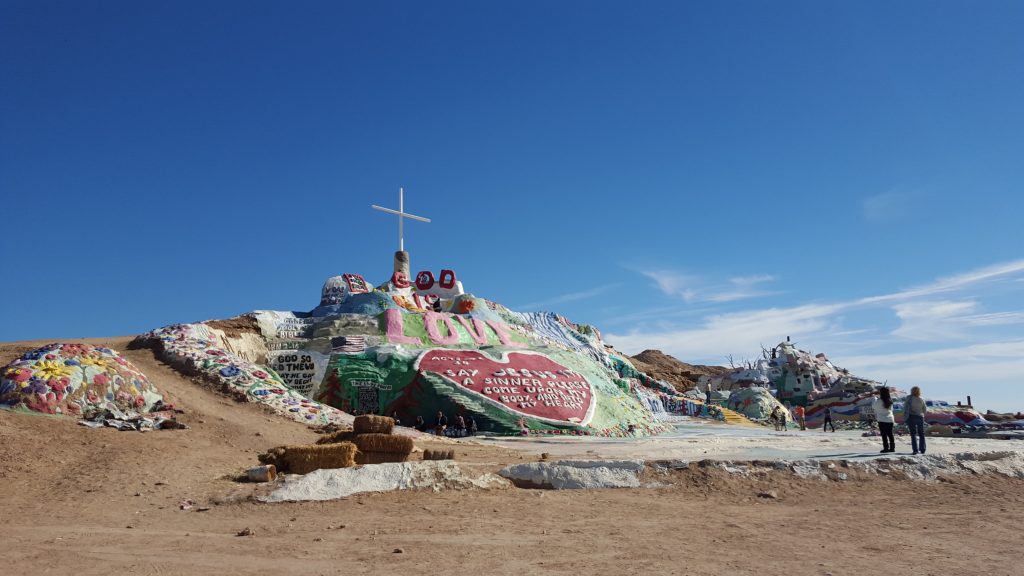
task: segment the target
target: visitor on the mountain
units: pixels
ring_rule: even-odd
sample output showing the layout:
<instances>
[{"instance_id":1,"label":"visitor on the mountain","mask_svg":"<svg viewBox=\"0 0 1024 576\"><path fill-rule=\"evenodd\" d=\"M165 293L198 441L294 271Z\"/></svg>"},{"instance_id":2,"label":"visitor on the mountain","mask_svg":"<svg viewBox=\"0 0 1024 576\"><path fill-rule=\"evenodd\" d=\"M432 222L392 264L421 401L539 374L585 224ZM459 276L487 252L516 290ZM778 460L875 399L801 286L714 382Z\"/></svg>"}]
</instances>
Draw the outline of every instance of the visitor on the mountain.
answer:
<instances>
[{"instance_id":1,"label":"visitor on the mountain","mask_svg":"<svg viewBox=\"0 0 1024 576\"><path fill-rule=\"evenodd\" d=\"M925 423L925 415L927 408L925 401L921 397L921 392L918 386L911 387L911 394L904 400L905 420L908 427L912 446L913 454L925 454L926 446L924 431Z\"/></svg>"},{"instance_id":2,"label":"visitor on the mountain","mask_svg":"<svg viewBox=\"0 0 1024 576\"><path fill-rule=\"evenodd\" d=\"M824 413L823 432L825 432L827 427L831 427L831 431L835 433L835 428L833 423L831 407L826 405Z\"/></svg>"},{"instance_id":3,"label":"visitor on the mountain","mask_svg":"<svg viewBox=\"0 0 1024 576\"><path fill-rule=\"evenodd\" d=\"M469 435L475 435L478 431L478 427L477 423L475 419L472 415L469 415L467 425L468 423L468 431Z\"/></svg>"},{"instance_id":4,"label":"visitor on the mountain","mask_svg":"<svg viewBox=\"0 0 1024 576\"><path fill-rule=\"evenodd\" d=\"M805 410L803 406L799 405L794 408L796 422L797 421L799 424L801 430L806 430L805 417Z\"/></svg>"},{"instance_id":5,"label":"visitor on the mountain","mask_svg":"<svg viewBox=\"0 0 1024 576\"><path fill-rule=\"evenodd\" d=\"M418 431L422 432L426 432L427 428L427 424L423 418L424 417L417 415L414 424L414 428Z\"/></svg>"},{"instance_id":6,"label":"visitor on the mountain","mask_svg":"<svg viewBox=\"0 0 1024 576\"><path fill-rule=\"evenodd\" d=\"M397 426L401 426L401 421L398 415L397 411L393 411L391 415L391 417L394 421L394 425Z\"/></svg>"},{"instance_id":7,"label":"visitor on the mountain","mask_svg":"<svg viewBox=\"0 0 1024 576\"><path fill-rule=\"evenodd\" d=\"M434 431L435 435L444 435L446 429L448 424L448 420L442 411L439 410L436 417Z\"/></svg>"},{"instance_id":8,"label":"visitor on the mountain","mask_svg":"<svg viewBox=\"0 0 1024 576\"><path fill-rule=\"evenodd\" d=\"M879 453L890 453L895 452L895 441L893 433L894 423L894 416L892 408L893 404L890 391L888 387L880 386L877 392L878 396L871 405L874 412L882 438L883 448Z\"/></svg>"},{"instance_id":9,"label":"visitor on the mountain","mask_svg":"<svg viewBox=\"0 0 1024 576\"><path fill-rule=\"evenodd\" d=\"M455 419L455 435L458 437L462 437L466 436L467 426L464 418L460 413Z\"/></svg>"}]
</instances>

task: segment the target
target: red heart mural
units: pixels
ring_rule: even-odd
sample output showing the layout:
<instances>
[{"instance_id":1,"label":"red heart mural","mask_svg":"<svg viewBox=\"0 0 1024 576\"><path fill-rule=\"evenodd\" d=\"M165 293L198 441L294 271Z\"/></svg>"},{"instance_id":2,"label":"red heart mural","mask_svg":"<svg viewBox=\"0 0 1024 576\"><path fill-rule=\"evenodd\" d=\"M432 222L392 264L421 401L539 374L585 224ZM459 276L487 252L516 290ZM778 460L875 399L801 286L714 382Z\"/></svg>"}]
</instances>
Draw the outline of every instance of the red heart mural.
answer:
<instances>
[{"instance_id":1,"label":"red heart mural","mask_svg":"<svg viewBox=\"0 0 1024 576\"><path fill-rule=\"evenodd\" d=\"M527 416L557 423L587 425L593 415L595 401L592 387L583 375L567 368L540 353L527 351L505 353L501 360L495 360L479 351L467 350L432 349L421 353L414 366L420 372L437 374L460 387L508 410Z\"/></svg>"}]
</instances>

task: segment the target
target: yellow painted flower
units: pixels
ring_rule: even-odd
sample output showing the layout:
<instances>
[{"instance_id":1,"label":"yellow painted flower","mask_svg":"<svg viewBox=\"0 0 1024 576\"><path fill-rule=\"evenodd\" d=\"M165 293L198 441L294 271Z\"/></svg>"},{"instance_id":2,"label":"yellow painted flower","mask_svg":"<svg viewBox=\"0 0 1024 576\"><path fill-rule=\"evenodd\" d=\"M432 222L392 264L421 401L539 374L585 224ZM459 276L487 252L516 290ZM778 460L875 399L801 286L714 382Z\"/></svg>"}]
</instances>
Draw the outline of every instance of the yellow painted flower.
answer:
<instances>
[{"instance_id":1,"label":"yellow painted flower","mask_svg":"<svg viewBox=\"0 0 1024 576\"><path fill-rule=\"evenodd\" d=\"M107 370L110 365L106 358L98 355L86 355L80 357L79 360L82 366L93 366L100 370Z\"/></svg>"},{"instance_id":2,"label":"yellow painted flower","mask_svg":"<svg viewBox=\"0 0 1024 576\"><path fill-rule=\"evenodd\" d=\"M44 380L47 380L69 376L73 373L73 368L57 361L49 360L41 360L33 365L37 376Z\"/></svg>"}]
</instances>

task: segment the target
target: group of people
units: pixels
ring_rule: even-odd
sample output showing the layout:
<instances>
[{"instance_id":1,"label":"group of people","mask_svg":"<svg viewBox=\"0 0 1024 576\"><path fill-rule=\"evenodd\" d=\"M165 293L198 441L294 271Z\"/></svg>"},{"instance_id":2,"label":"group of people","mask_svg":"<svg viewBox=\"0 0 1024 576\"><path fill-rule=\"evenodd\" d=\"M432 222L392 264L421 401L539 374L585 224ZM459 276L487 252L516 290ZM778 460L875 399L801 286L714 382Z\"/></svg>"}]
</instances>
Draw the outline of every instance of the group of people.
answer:
<instances>
[{"instance_id":1,"label":"group of people","mask_svg":"<svg viewBox=\"0 0 1024 576\"><path fill-rule=\"evenodd\" d=\"M794 408L790 408L788 411L776 405L769 417L774 426L776 431L787 431L787 422L790 416L799 425L801 430L806 430L806 413L804 407L799 405ZM826 424L831 424L831 414L830 409L827 409L826 420Z\"/></svg>"},{"instance_id":2,"label":"group of people","mask_svg":"<svg viewBox=\"0 0 1024 576\"><path fill-rule=\"evenodd\" d=\"M441 435L451 437L462 437L475 435L478 431L478 426L476 421L472 415L464 416L461 413L455 416L450 420L440 409L435 416L433 426L428 425L422 416L417 416L414 423L414 428L419 431L424 432L430 432L436 435Z\"/></svg>"},{"instance_id":3,"label":"group of people","mask_svg":"<svg viewBox=\"0 0 1024 576\"><path fill-rule=\"evenodd\" d=\"M913 455L926 453L926 442L924 433L927 404L921 396L920 387L914 386L904 403L905 422L909 430ZM895 439L894 435L895 417L893 410L893 402L890 389L882 385L875 393L877 397L872 403L871 408L881 436L883 445L881 453L895 453ZM785 431L789 415L785 409L775 405L770 417L776 431ZM836 432L831 406L825 406L823 414L822 432L829 430ZM804 406L796 406L792 411L792 417L800 426L800 430L806 430L805 411Z\"/></svg>"},{"instance_id":4,"label":"group of people","mask_svg":"<svg viewBox=\"0 0 1024 576\"><path fill-rule=\"evenodd\" d=\"M921 395L920 387L914 386L904 403L905 419L910 434L912 451L914 455L926 453L926 442L924 433L925 423L924 419L927 406ZM895 440L894 433L895 419L890 389L883 385L877 392L877 397L872 404L872 408L882 439L883 448L880 453L890 453L895 452Z\"/></svg>"}]
</instances>

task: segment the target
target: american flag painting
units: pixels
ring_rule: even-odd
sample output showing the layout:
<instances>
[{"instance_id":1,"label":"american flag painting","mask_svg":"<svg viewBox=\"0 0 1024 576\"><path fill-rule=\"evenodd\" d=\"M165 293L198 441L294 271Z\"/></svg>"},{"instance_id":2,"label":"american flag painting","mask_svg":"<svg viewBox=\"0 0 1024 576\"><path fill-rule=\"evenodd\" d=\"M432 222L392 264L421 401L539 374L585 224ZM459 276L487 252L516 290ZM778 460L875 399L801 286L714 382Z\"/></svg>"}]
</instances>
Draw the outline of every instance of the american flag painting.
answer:
<instances>
[{"instance_id":1,"label":"american flag painting","mask_svg":"<svg viewBox=\"0 0 1024 576\"><path fill-rule=\"evenodd\" d=\"M332 352L341 353L358 353L363 352L366 348L366 338L362 336L345 336L341 337L336 337L331 339Z\"/></svg>"}]
</instances>

